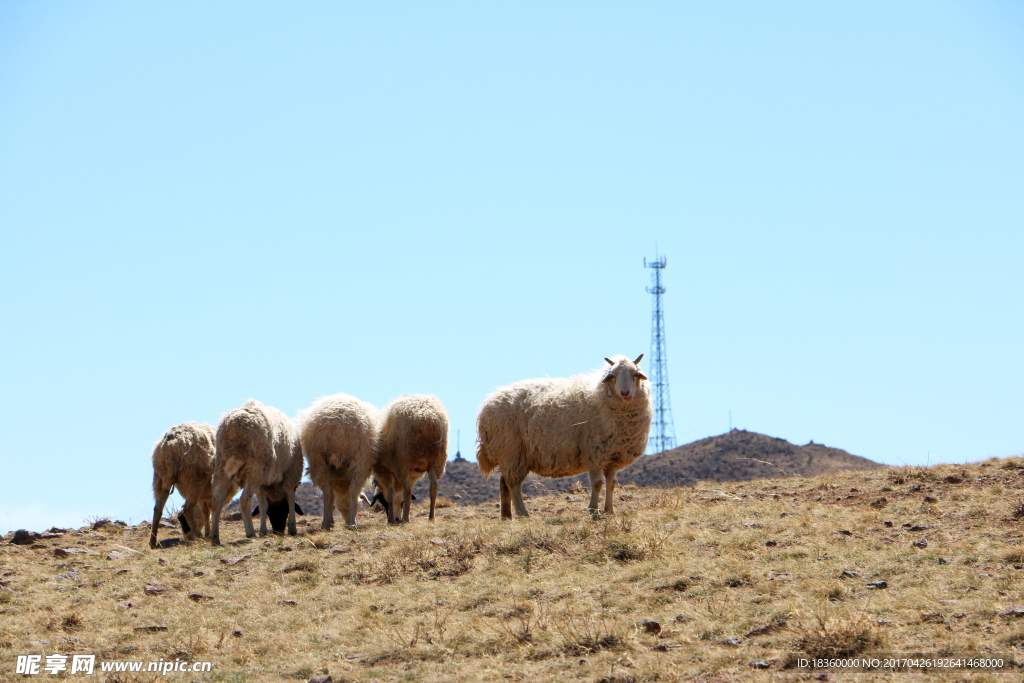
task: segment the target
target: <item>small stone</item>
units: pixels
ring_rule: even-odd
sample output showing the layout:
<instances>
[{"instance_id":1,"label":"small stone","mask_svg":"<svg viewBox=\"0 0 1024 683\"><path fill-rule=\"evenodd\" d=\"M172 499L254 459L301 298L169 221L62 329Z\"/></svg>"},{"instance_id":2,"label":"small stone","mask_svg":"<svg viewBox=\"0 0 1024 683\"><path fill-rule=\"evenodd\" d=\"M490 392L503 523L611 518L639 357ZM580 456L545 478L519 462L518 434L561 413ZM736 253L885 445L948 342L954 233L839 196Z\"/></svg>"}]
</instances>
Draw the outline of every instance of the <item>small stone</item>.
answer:
<instances>
[{"instance_id":1,"label":"small stone","mask_svg":"<svg viewBox=\"0 0 1024 683\"><path fill-rule=\"evenodd\" d=\"M852 536L852 532L848 530L842 529L837 531L839 532L838 533L842 535L848 536Z\"/></svg>"},{"instance_id":2,"label":"small stone","mask_svg":"<svg viewBox=\"0 0 1024 683\"><path fill-rule=\"evenodd\" d=\"M213 596L206 595L195 593L189 593L188 598L194 602L201 602L213 600Z\"/></svg>"},{"instance_id":3,"label":"small stone","mask_svg":"<svg viewBox=\"0 0 1024 683\"><path fill-rule=\"evenodd\" d=\"M278 604L290 606L297 606L297 602L293 600L279 600Z\"/></svg>"},{"instance_id":4,"label":"small stone","mask_svg":"<svg viewBox=\"0 0 1024 683\"><path fill-rule=\"evenodd\" d=\"M228 557L229 558L222 558L221 562L228 565L236 565L242 562L251 557L251 554L244 554L244 555Z\"/></svg>"},{"instance_id":5,"label":"small stone","mask_svg":"<svg viewBox=\"0 0 1024 683\"><path fill-rule=\"evenodd\" d=\"M132 607L132 603L129 601L121 601L116 604L115 610L120 609L126 611Z\"/></svg>"},{"instance_id":6,"label":"small stone","mask_svg":"<svg viewBox=\"0 0 1024 683\"><path fill-rule=\"evenodd\" d=\"M769 540L765 542L766 547L773 547L777 546L777 542L773 540Z\"/></svg>"},{"instance_id":7,"label":"small stone","mask_svg":"<svg viewBox=\"0 0 1024 683\"><path fill-rule=\"evenodd\" d=\"M678 623L686 623L691 621L693 619L689 615L682 613L676 615L674 621Z\"/></svg>"},{"instance_id":8,"label":"small stone","mask_svg":"<svg viewBox=\"0 0 1024 683\"><path fill-rule=\"evenodd\" d=\"M98 530L105 527L111 525L111 521L108 519L100 519L93 523L92 528L94 530Z\"/></svg>"},{"instance_id":9,"label":"small stone","mask_svg":"<svg viewBox=\"0 0 1024 683\"><path fill-rule=\"evenodd\" d=\"M131 570L125 568L121 568L114 572L115 576L127 573L131 572L129 571Z\"/></svg>"},{"instance_id":10,"label":"small stone","mask_svg":"<svg viewBox=\"0 0 1024 683\"><path fill-rule=\"evenodd\" d=\"M770 663L763 659L755 659L750 664L753 668L762 669L766 669L770 667Z\"/></svg>"},{"instance_id":11,"label":"small stone","mask_svg":"<svg viewBox=\"0 0 1024 683\"><path fill-rule=\"evenodd\" d=\"M884 525L887 528L891 528L893 527L893 523L890 521L886 521L885 520Z\"/></svg>"},{"instance_id":12,"label":"small stone","mask_svg":"<svg viewBox=\"0 0 1024 683\"><path fill-rule=\"evenodd\" d=\"M721 644L728 646L739 646L742 641L738 638L731 636L722 640Z\"/></svg>"},{"instance_id":13,"label":"small stone","mask_svg":"<svg viewBox=\"0 0 1024 683\"><path fill-rule=\"evenodd\" d=\"M587 664L588 662L588 660L584 658L578 661L578 665L582 666Z\"/></svg>"},{"instance_id":14,"label":"small stone","mask_svg":"<svg viewBox=\"0 0 1024 683\"><path fill-rule=\"evenodd\" d=\"M839 577L840 579L853 578L859 578L860 575L858 573L846 570L844 570Z\"/></svg>"},{"instance_id":15,"label":"small stone","mask_svg":"<svg viewBox=\"0 0 1024 683\"><path fill-rule=\"evenodd\" d=\"M1024 617L1024 608L1015 606L1010 608L1005 611L1000 613L999 616L1006 617L1010 617L1017 618Z\"/></svg>"},{"instance_id":16,"label":"small stone","mask_svg":"<svg viewBox=\"0 0 1024 683\"><path fill-rule=\"evenodd\" d=\"M226 521L242 521L242 516L241 512L234 512L222 518Z\"/></svg>"},{"instance_id":17,"label":"small stone","mask_svg":"<svg viewBox=\"0 0 1024 683\"><path fill-rule=\"evenodd\" d=\"M64 549L59 548L55 548L53 552L54 557L60 558L69 557L71 553Z\"/></svg>"},{"instance_id":18,"label":"small stone","mask_svg":"<svg viewBox=\"0 0 1024 683\"><path fill-rule=\"evenodd\" d=\"M39 647L45 645L50 645L50 641L46 640L37 640L35 641L31 641L27 644L31 647Z\"/></svg>"},{"instance_id":19,"label":"small stone","mask_svg":"<svg viewBox=\"0 0 1024 683\"><path fill-rule=\"evenodd\" d=\"M322 675L314 676L310 678L308 683L333 683L333 678L329 675Z\"/></svg>"},{"instance_id":20,"label":"small stone","mask_svg":"<svg viewBox=\"0 0 1024 683\"><path fill-rule=\"evenodd\" d=\"M912 485L909 491L915 492L921 490L922 486L920 483Z\"/></svg>"},{"instance_id":21,"label":"small stone","mask_svg":"<svg viewBox=\"0 0 1024 683\"><path fill-rule=\"evenodd\" d=\"M929 503L937 503L938 499L932 496L925 496L924 498L924 502Z\"/></svg>"},{"instance_id":22,"label":"small stone","mask_svg":"<svg viewBox=\"0 0 1024 683\"><path fill-rule=\"evenodd\" d=\"M168 630L167 626L152 625L150 626L136 627L132 630L139 632L164 632Z\"/></svg>"},{"instance_id":23,"label":"small stone","mask_svg":"<svg viewBox=\"0 0 1024 683\"><path fill-rule=\"evenodd\" d=\"M922 538L923 539L918 539L913 542L912 546L919 548L927 548L928 544L927 540Z\"/></svg>"},{"instance_id":24,"label":"small stone","mask_svg":"<svg viewBox=\"0 0 1024 683\"><path fill-rule=\"evenodd\" d=\"M866 588L871 589L887 589L887 582L883 580L866 584Z\"/></svg>"},{"instance_id":25,"label":"small stone","mask_svg":"<svg viewBox=\"0 0 1024 683\"><path fill-rule=\"evenodd\" d=\"M131 553L124 551L113 551L107 555L106 560L117 560L126 558L130 557Z\"/></svg>"},{"instance_id":26,"label":"small stone","mask_svg":"<svg viewBox=\"0 0 1024 683\"><path fill-rule=\"evenodd\" d=\"M239 638L243 637L244 634L242 630L238 629L232 631L231 635L234 637Z\"/></svg>"},{"instance_id":27,"label":"small stone","mask_svg":"<svg viewBox=\"0 0 1024 683\"><path fill-rule=\"evenodd\" d=\"M661 626L659 622L651 620L644 620L640 624L646 633L657 634L661 632Z\"/></svg>"},{"instance_id":28,"label":"small stone","mask_svg":"<svg viewBox=\"0 0 1024 683\"><path fill-rule=\"evenodd\" d=\"M167 588L156 584L146 584L144 591L147 595L158 595L163 593L167 591Z\"/></svg>"}]
</instances>

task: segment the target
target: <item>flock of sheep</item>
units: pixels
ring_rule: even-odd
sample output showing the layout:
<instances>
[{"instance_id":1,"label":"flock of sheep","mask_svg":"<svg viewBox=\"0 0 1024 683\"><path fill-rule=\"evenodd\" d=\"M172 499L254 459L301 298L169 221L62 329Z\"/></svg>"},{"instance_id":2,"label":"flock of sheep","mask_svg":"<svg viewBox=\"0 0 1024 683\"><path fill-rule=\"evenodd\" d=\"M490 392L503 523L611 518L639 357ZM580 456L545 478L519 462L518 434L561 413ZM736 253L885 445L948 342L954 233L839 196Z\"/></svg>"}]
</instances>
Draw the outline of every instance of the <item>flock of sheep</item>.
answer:
<instances>
[{"instance_id":1,"label":"flock of sheep","mask_svg":"<svg viewBox=\"0 0 1024 683\"><path fill-rule=\"evenodd\" d=\"M266 535L268 517L274 530L296 535L296 492L303 473L303 459L313 484L323 493L323 530L333 528L335 507L344 516L346 525L353 528L360 498L368 505L381 501L390 523L397 522L401 503L401 522L409 521L413 485L426 473L430 482L430 521L434 520L438 479L443 475L447 459L448 417L442 402L432 395L406 395L392 401L382 410L343 393L319 399L293 421L280 411L254 400L223 415L216 429L209 425L190 422L173 427L155 445L152 456L155 505L149 545L156 547L159 524L168 495L175 486L186 501L179 516L185 538L193 541L201 527L213 544L219 544L220 510L239 491L246 537L256 536L251 515L246 514L255 495L260 516L260 535ZM604 513L612 513L616 473L644 454L652 417L649 384L638 364L643 355L632 361L623 355L605 359L606 367L567 379L550 378L521 381L496 390L485 399L477 416L477 461L485 477L500 469L501 518L512 518L512 505L520 516L528 516L522 497L522 483L531 471L545 477L565 477L587 472L591 482L590 512L596 516L602 487L606 489ZM371 499L363 490L372 474L374 493Z\"/></svg>"}]
</instances>

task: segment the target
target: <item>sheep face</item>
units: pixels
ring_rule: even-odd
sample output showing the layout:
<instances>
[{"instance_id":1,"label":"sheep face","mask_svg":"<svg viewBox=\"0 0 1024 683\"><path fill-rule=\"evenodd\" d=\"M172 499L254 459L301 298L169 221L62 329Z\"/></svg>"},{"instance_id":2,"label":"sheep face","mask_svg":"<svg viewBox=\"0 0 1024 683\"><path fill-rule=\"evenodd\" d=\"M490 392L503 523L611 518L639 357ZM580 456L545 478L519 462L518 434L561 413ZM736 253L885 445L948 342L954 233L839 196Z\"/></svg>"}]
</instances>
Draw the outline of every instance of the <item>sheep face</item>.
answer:
<instances>
[{"instance_id":1,"label":"sheep face","mask_svg":"<svg viewBox=\"0 0 1024 683\"><path fill-rule=\"evenodd\" d=\"M640 392L640 382L647 379L638 364L644 355L642 353L636 360L632 361L623 356L618 356L613 360L605 357L606 362L610 365L603 380L606 390L612 395L626 401L632 401Z\"/></svg>"}]
</instances>

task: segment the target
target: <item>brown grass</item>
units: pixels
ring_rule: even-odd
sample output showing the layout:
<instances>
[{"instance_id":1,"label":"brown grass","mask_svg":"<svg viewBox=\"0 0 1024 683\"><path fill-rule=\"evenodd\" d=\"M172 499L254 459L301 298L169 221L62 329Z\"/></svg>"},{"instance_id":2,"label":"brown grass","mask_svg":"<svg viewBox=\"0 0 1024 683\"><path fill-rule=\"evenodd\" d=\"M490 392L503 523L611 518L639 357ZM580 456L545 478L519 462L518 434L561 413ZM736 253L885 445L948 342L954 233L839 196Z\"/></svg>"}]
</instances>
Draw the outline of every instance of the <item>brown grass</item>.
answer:
<instances>
[{"instance_id":1,"label":"brown grass","mask_svg":"<svg viewBox=\"0 0 1024 683\"><path fill-rule=\"evenodd\" d=\"M806 680L808 673L792 667L795 656L881 652L1004 653L1024 660L1024 622L1006 611L1022 604L1024 569L1023 471L1017 462L992 461L978 464L835 473L813 479L796 478L649 490L624 485L617 492L617 514L594 521L585 510L589 493L579 491L530 499L531 519L502 522L494 505L446 507L431 526L421 500L411 524L387 527L381 515L360 512L358 529L320 532L318 519L302 519L299 536L245 540L240 523L224 523L221 548L198 542L149 551L148 528L100 524L40 542L41 547L0 545L0 656L10 672L16 654L91 653L102 659L192 659L213 661L212 681L299 681L329 671L335 681L478 680L545 681L670 681L685 678ZM55 558L54 548L85 550ZM768 671L751 668L757 659L769 663ZM160 537L173 539L179 534L167 528ZM233 565L220 561L250 555Z\"/></svg>"}]
</instances>

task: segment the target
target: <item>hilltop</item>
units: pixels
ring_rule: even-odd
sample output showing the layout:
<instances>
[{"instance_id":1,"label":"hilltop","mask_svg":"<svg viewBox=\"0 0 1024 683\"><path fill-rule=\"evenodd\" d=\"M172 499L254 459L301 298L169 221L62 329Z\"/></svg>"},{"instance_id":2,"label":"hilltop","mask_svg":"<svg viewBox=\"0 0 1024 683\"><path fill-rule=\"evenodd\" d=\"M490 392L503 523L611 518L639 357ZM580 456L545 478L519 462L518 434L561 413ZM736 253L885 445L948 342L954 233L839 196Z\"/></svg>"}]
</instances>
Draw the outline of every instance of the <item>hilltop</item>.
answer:
<instances>
[{"instance_id":1,"label":"hilltop","mask_svg":"<svg viewBox=\"0 0 1024 683\"><path fill-rule=\"evenodd\" d=\"M799 447L783 439L737 429L730 432L696 441L662 453L643 457L617 474L617 483L651 487L691 486L701 481L744 481L785 477L811 477L844 470L868 470L884 466L844 450L813 443ZM438 482L438 494L460 505L495 503L499 500L499 474L485 480L476 462L459 458L447 462L445 474ZM561 479L547 479L531 474L523 486L527 497L589 488L589 478L585 474ZM307 515L322 515L322 501L316 488L309 482L303 482L298 489L296 500ZM429 500L429 482L425 476L413 487L417 505ZM237 510L237 500L227 507L228 514Z\"/></svg>"},{"instance_id":2,"label":"hilltop","mask_svg":"<svg viewBox=\"0 0 1024 683\"><path fill-rule=\"evenodd\" d=\"M831 472L854 469L876 469L882 465L839 449L813 443L798 447L783 439L738 429L694 442L659 454L642 457L617 475L617 483L662 488L683 485L689 486L701 481L744 481L788 476L811 477ZM458 504L476 504L499 501L498 474L485 480L475 461L455 460L447 464L445 475L439 482L439 495L446 495ZM547 492L562 492L582 487L589 490L589 478L584 474L562 479L545 479L531 474L524 486L524 493L535 496ZM418 499L425 500L430 490L425 478L413 489Z\"/></svg>"}]
</instances>

